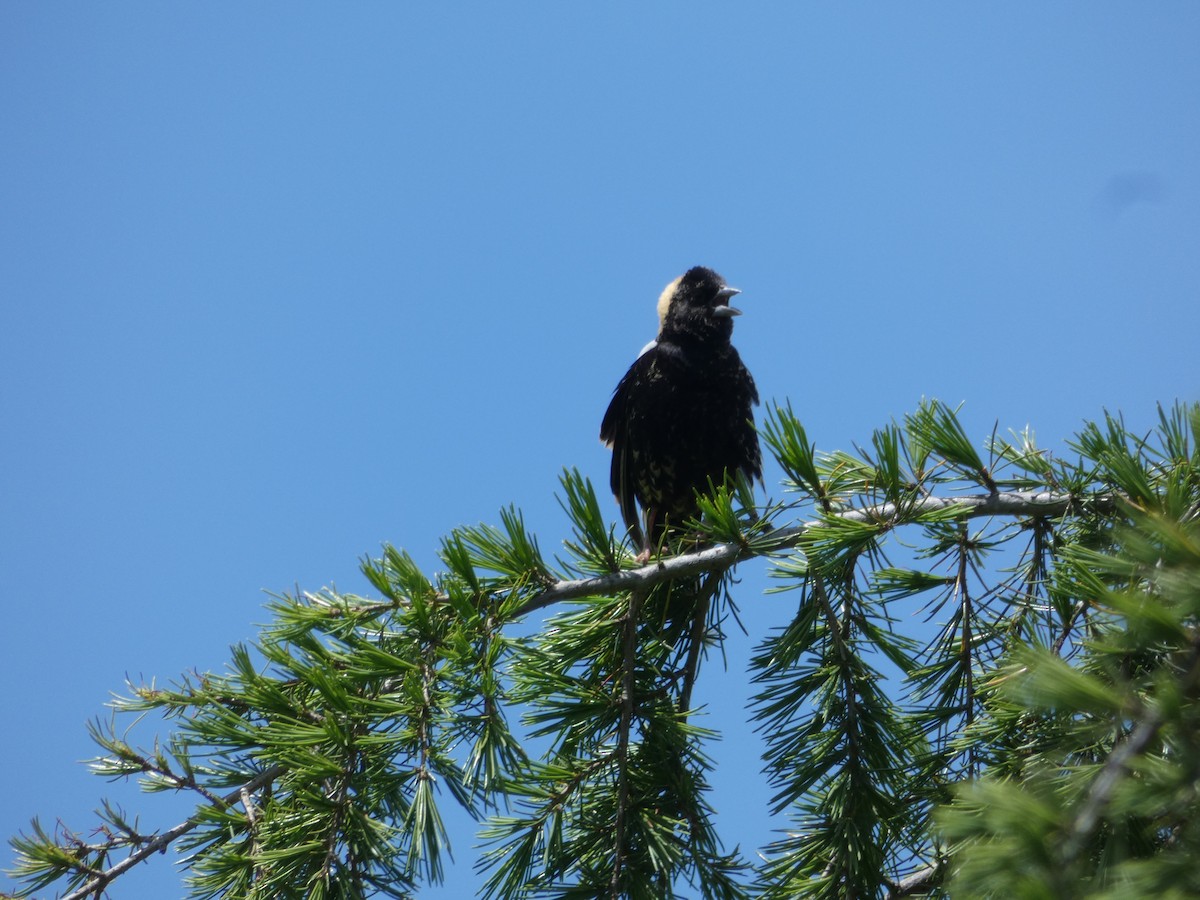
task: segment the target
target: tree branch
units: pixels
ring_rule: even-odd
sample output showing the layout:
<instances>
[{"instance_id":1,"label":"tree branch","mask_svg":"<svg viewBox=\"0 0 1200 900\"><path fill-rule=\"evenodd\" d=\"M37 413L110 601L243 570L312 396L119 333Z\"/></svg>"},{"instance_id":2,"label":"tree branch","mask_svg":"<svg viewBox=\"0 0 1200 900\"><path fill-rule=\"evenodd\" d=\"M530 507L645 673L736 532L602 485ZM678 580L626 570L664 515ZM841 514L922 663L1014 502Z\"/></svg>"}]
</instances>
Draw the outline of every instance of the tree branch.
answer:
<instances>
[{"instance_id":1,"label":"tree branch","mask_svg":"<svg viewBox=\"0 0 1200 900\"><path fill-rule=\"evenodd\" d=\"M720 585L720 580L724 573L722 568L711 573L698 588L699 592L689 634L689 645L684 670L682 687L680 692L679 709L682 714L687 714L690 709L691 696L696 680L707 627L708 612L710 608L712 599Z\"/></svg>"},{"instance_id":2,"label":"tree branch","mask_svg":"<svg viewBox=\"0 0 1200 900\"><path fill-rule=\"evenodd\" d=\"M941 866L934 864L921 869L909 875L900 881L888 885L887 900L899 900L903 898L926 893L941 884Z\"/></svg>"},{"instance_id":3,"label":"tree branch","mask_svg":"<svg viewBox=\"0 0 1200 900\"><path fill-rule=\"evenodd\" d=\"M64 896L61 900L87 900L91 897L99 896L113 880L155 854L166 850L173 842L199 825L201 818L197 815L190 818L153 838L139 849L104 871L93 876L80 888ZM226 807L233 805L245 796L269 783L286 771L285 767L276 764L217 800Z\"/></svg>"},{"instance_id":4,"label":"tree branch","mask_svg":"<svg viewBox=\"0 0 1200 900\"><path fill-rule=\"evenodd\" d=\"M643 566L589 578L557 582L518 608L514 615L527 615L562 601L598 595L607 595L654 585L667 580L693 575L719 567L728 567L750 558L795 547L809 530L821 524L819 519L772 531L770 545L766 550L756 550L734 543L719 544L697 551L653 561ZM901 516L911 517L958 508L964 519L996 515L1017 516L1060 516L1074 508L1085 506L1107 511L1117 502L1114 494L1083 498L1070 494L1042 491L1012 491L948 498L930 496L899 505L891 502L832 513L829 517L857 523L891 522Z\"/></svg>"},{"instance_id":5,"label":"tree branch","mask_svg":"<svg viewBox=\"0 0 1200 900\"><path fill-rule=\"evenodd\" d=\"M619 900L621 892L621 882L625 860L626 822L630 802L629 749L636 705L637 632L644 592L640 590L631 591L623 625L622 663L619 729L616 756L618 768L617 798L614 825L614 856L610 884L612 900Z\"/></svg>"},{"instance_id":6,"label":"tree branch","mask_svg":"<svg viewBox=\"0 0 1200 900\"><path fill-rule=\"evenodd\" d=\"M1063 858L1070 864L1081 853L1100 821L1104 810L1116 788L1127 774L1134 758L1143 753L1164 723L1165 715L1160 708L1144 709L1144 714L1127 739L1115 747L1089 789L1083 804L1073 819L1064 842ZM1195 637L1180 680L1185 690L1193 688L1200 679L1200 637Z\"/></svg>"}]
</instances>

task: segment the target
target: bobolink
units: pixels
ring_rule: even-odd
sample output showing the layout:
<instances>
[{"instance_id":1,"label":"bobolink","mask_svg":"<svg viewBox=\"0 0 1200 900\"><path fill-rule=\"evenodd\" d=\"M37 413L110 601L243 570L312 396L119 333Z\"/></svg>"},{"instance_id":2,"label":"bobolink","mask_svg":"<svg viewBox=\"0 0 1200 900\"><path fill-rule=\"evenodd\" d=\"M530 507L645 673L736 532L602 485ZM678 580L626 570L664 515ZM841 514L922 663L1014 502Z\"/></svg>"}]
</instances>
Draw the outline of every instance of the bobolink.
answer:
<instances>
[{"instance_id":1,"label":"bobolink","mask_svg":"<svg viewBox=\"0 0 1200 900\"><path fill-rule=\"evenodd\" d=\"M741 472L750 480L761 478L761 455L751 408L759 402L756 384L731 343L733 317L741 313L728 302L738 292L711 269L695 266L667 286L657 303L660 325L657 338L642 351L618 385L601 424L600 438L613 452L610 482L626 524L645 559L659 545L666 529L697 515L696 491L706 492L710 481L717 486ZM639 524L637 506L641 505L644 521Z\"/></svg>"}]
</instances>

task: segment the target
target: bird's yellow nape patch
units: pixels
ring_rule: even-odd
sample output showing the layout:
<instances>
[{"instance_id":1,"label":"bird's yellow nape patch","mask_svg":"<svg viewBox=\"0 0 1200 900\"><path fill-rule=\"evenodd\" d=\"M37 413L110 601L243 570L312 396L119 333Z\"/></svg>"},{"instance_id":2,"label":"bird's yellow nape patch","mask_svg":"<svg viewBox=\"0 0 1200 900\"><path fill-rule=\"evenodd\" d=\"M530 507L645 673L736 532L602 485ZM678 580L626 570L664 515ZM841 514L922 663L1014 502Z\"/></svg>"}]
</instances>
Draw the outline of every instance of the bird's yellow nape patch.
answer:
<instances>
[{"instance_id":1,"label":"bird's yellow nape patch","mask_svg":"<svg viewBox=\"0 0 1200 900\"><path fill-rule=\"evenodd\" d=\"M683 276L679 276L668 284L661 293L657 306L657 310L660 328L660 332L667 316L669 307L677 292L679 285L682 280Z\"/></svg>"}]
</instances>

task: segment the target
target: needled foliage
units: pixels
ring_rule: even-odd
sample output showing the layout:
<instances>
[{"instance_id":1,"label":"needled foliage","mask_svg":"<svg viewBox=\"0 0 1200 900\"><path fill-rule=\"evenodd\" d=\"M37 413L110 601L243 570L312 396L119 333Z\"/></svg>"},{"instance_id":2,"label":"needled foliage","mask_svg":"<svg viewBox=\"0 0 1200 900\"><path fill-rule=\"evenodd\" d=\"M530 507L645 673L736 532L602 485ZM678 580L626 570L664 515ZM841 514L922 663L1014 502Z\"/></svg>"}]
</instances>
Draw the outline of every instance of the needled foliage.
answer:
<instances>
[{"instance_id":1,"label":"needled foliage","mask_svg":"<svg viewBox=\"0 0 1200 900\"><path fill-rule=\"evenodd\" d=\"M392 546L361 564L371 596L324 591L275 597L269 624L251 644L235 646L225 672L188 675L168 687L137 683L92 730L97 775L138 779L146 791L190 795L195 812L174 826L155 827L109 803L86 833L40 825L12 840L24 897L54 889L82 899L112 889L125 870L173 845L182 852L193 898L410 897L444 878L453 836L457 865L475 864L488 897L665 897L1194 896L1200 889L1193 862L1200 850L1200 407L1166 408L1152 433L1134 435L1116 415L1085 426L1060 455L1039 447L1030 432L972 440L953 409L933 400L849 450L820 452L789 406L770 409L760 434L784 474L782 497L764 500L738 479L699 498L699 517L672 534L660 557L643 566L582 475L565 472L559 499L569 524L549 557L514 507L501 511L498 524L459 529L442 539L436 574ZM723 723L698 715L694 696L737 618L735 569L762 559L773 581L766 599L737 596L737 601L775 604L777 627L753 639L751 709L773 798L761 813L780 833L767 847L740 847L712 806L710 743ZM448 804L477 821L476 835L450 834ZM139 747L130 724L147 715L164 733Z\"/></svg>"}]
</instances>

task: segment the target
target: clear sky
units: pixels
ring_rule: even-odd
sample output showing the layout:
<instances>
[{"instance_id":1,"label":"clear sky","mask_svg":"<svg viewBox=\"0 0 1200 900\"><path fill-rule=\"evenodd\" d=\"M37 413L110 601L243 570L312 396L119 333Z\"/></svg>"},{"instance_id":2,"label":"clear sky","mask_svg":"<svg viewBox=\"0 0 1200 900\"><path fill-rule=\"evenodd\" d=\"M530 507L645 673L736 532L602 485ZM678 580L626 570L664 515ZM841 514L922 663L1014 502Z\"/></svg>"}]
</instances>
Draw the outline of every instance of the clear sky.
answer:
<instances>
[{"instance_id":1,"label":"clear sky","mask_svg":"<svg viewBox=\"0 0 1200 900\"><path fill-rule=\"evenodd\" d=\"M266 592L331 586L366 592L356 561L392 541L433 569L438 538L455 525L496 520L499 507L516 502L548 551L566 534L554 494L560 469L575 465L603 486L609 461L596 433L613 386L656 327L655 302L663 285L694 263L712 266L743 291L734 339L766 398L790 400L820 448L845 448L932 396L963 408L972 438L1029 424L1050 448L1107 408L1149 425L1157 402L1200 399L1200 6L1194 3L822 4L535 4L51 3L0 3L0 573L5 594L0 662L0 836L60 816L79 827L109 787L76 763L94 753L83 728L125 680L223 668L230 644L254 638ZM748 645L785 620L792 600L762 596L763 569L747 565L739 597L752 637L730 646L728 674L710 661L698 696L724 731L715 804L725 839L750 850L771 839L755 736L744 724ZM169 860L157 859L113 896L159 898L181 893ZM459 830L451 885L427 897L470 893L473 835ZM127 801L148 829L174 824L180 813L154 799Z\"/></svg>"}]
</instances>

